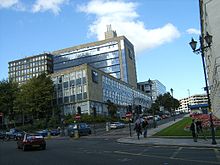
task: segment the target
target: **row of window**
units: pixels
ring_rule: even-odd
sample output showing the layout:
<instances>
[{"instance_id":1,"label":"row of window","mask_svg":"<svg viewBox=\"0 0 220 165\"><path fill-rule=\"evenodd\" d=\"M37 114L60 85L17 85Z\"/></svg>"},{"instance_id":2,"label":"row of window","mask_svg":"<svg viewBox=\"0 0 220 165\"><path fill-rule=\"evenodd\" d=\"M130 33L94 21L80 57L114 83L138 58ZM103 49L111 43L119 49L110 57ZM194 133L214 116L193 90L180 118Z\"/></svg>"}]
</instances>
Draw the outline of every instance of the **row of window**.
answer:
<instances>
[{"instance_id":1,"label":"row of window","mask_svg":"<svg viewBox=\"0 0 220 165\"><path fill-rule=\"evenodd\" d=\"M104 101L110 100L115 103L118 104L122 105L126 105L131 104L134 100L136 98L140 99L138 100L143 102L147 102L151 99L146 95L144 94L132 89L127 86L105 76L103 76L102 81L103 79L102 85L103 83L103 97Z\"/></svg>"},{"instance_id":2,"label":"row of window","mask_svg":"<svg viewBox=\"0 0 220 165\"><path fill-rule=\"evenodd\" d=\"M30 69L30 70L35 67L46 67L47 62L45 61L39 61L37 62L32 63L21 65L16 66L12 67L9 67L9 71L12 71L10 72L15 71Z\"/></svg>"},{"instance_id":3,"label":"row of window","mask_svg":"<svg viewBox=\"0 0 220 165\"><path fill-rule=\"evenodd\" d=\"M37 61L36 62L48 60L52 60L53 59L45 55L43 56L38 56L26 59L19 61L9 63L10 68L11 67L14 66L21 65L33 62Z\"/></svg>"}]
</instances>

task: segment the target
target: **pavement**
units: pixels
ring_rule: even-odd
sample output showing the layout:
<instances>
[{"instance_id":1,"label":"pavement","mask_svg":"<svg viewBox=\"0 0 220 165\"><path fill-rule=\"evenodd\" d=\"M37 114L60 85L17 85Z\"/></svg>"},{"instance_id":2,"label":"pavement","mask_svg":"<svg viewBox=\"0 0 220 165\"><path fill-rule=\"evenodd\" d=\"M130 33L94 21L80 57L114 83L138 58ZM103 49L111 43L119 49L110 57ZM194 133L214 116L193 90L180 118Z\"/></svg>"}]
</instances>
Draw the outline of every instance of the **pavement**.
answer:
<instances>
[{"instance_id":1,"label":"pavement","mask_svg":"<svg viewBox=\"0 0 220 165\"><path fill-rule=\"evenodd\" d=\"M199 138L197 142L194 142L192 138L176 137L153 137L154 134L175 123L183 119L176 119L175 121L171 121L167 123L157 126L157 128L148 129L147 138L144 138L142 134L140 137L140 139L138 139L136 134L133 134L132 137L128 136L129 137L124 137L117 140L117 142L121 143L136 144L161 146L173 146L188 147L192 147L211 148L220 148L220 139L216 139L217 144L212 144L212 140L213 139L209 138L206 140L201 138L201 139Z\"/></svg>"}]
</instances>

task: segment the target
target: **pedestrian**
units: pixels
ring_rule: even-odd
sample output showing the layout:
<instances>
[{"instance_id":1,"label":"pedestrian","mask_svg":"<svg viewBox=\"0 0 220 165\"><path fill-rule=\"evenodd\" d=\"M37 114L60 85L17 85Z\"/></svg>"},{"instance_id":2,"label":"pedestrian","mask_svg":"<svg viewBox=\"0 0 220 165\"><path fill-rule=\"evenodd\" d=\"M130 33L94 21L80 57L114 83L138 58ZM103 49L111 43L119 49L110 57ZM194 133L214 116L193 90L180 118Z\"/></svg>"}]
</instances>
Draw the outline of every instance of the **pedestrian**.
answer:
<instances>
[{"instance_id":1,"label":"pedestrian","mask_svg":"<svg viewBox=\"0 0 220 165\"><path fill-rule=\"evenodd\" d=\"M144 138L147 138L147 134L148 124L147 118L144 118L144 121L142 123L142 127L144 131L144 135L143 133Z\"/></svg>"},{"instance_id":2,"label":"pedestrian","mask_svg":"<svg viewBox=\"0 0 220 165\"><path fill-rule=\"evenodd\" d=\"M197 126L195 120L196 119L193 119L191 124L190 129L192 133L192 135L194 142L197 142L198 135L198 131Z\"/></svg>"},{"instance_id":3,"label":"pedestrian","mask_svg":"<svg viewBox=\"0 0 220 165\"><path fill-rule=\"evenodd\" d=\"M206 136L203 130L202 123L202 121L201 120L197 120L196 123L198 135L200 134L203 135L204 139L207 140Z\"/></svg>"},{"instance_id":4,"label":"pedestrian","mask_svg":"<svg viewBox=\"0 0 220 165\"><path fill-rule=\"evenodd\" d=\"M142 134L141 120L139 117L135 122L135 126L134 129L136 132L139 140L141 134Z\"/></svg>"}]
</instances>

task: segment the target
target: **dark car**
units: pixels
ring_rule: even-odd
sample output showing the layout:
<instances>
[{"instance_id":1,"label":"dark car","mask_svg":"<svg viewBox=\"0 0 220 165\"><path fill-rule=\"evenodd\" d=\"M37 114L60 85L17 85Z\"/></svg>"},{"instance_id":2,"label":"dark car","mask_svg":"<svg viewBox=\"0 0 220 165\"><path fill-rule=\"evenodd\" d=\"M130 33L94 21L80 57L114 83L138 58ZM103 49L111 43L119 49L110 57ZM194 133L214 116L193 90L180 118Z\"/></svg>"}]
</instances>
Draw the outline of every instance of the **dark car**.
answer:
<instances>
[{"instance_id":1,"label":"dark car","mask_svg":"<svg viewBox=\"0 0 220 165\"><path fill-rule=\"evenodd\" d=\"M0 139L5 139L6 135L6 133L2 131L0 131Z\"/></svg>"},{"instance_id":2,"label":"dark car","mask_svg":"<svg viewBox=\"0 0 220 165\"><path fill-rule=\"evenodd\" d=\"M88 124L84 123L76 123L68 125L67 129L68 133L68 135L72 137L73 135L74 137L75 131L77 131L77 124L78 126L78 131L80 136L84 135L88 135L91 134L91 129Z\"/></svg>"},{"instance_id":3,"label":"dark car","mask_svg":"<svg viewBox=\"0 0 220 165\"><path fill-rule=\"evenodd\" d=\"M5 134L6 137L5 138L9 140L9 139L13 139L17 140L19 138L24 135L24 131L19 130L15 128L12 128L7 132Z\"/></svg>"},{"instance_id":4,"label":"dark car","mask_svg":"<svg viewBox=\"0 0 220 165\"><path fill-rule=\"evenodd\" d=\"M50 130L50 135L52 136L56 136L60 134L60 130L58 129L54 129Z\"/></svg>"},{"instance_id":5,"label":"dark car","mask_svg":"<svg viewBox=\"0 0 220 165\"><path fill-rule=\"evenodd\" d=\"M42 130L36 131L37 134L43 136L43 137L47 137L49 132L47 129Z\"/></svg>"},{"instance_id":6,"label":"dark car","mask_svg":"<svg viewBox=\"0 0 220 165\"><path fill-rule=\"evenodd\" d=\"M42 136L38 134L30 134L26 133L25 135L24 133L24 136L19 138L17 142L17 148L19 149L23 149L21 150L26 151L27 149L38 148L42 148L40 149L45 150L46 148L46 142L43 136Z\"/></svg>"}]
</instances>

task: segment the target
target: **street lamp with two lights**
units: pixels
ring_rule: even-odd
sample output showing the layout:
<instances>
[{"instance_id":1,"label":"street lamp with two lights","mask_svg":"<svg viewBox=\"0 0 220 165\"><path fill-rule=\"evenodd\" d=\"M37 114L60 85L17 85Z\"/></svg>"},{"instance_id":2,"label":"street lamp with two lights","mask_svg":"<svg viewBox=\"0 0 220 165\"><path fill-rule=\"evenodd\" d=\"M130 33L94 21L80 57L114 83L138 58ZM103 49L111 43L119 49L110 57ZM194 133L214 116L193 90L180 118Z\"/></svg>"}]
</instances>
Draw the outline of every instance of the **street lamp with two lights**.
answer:
<instances>
[{"instance_id":1,"label":"street lamp with two lights","mask_svg":"<svg viewBox=\"0 0 220 165\"><path fill-rule=\"evenodd\" d=\"M204 74L205 80L205 86L206 84L205 89L207 94L208 102L208 108L210 115L210 123L212 139L212 144L217 144L215 138L215 133L213 121L211 107L211 103L209 91L207 77L205 62L204 55L205 57L204 52L211 47L212 41L212 37L207 31L206 34L204 38L201 35L200 38L200 46L197 50L196 48L197 44L197 41L196 41L192 38L191 42L189 43L194 53L199 54L201 54L203 67ZM204 39L205 41L207 45L204 45Z\"/></svg>"}]
</instances>

